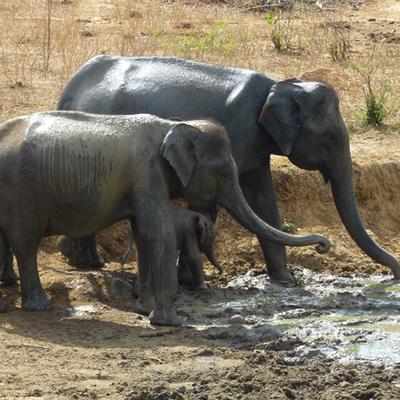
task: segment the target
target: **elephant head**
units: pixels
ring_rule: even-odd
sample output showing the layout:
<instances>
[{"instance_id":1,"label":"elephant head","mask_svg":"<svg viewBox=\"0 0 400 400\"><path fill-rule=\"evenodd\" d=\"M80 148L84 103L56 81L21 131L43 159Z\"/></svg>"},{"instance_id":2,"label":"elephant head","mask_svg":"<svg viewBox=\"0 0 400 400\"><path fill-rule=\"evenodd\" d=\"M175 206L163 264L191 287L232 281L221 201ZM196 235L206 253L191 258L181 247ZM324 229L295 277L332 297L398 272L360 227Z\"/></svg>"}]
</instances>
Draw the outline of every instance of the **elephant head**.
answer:
<instances>
[{"instance_id":1,"label":"elephant head","mask_svg":"<svg viewBox=\"0 0 400 400\"><path fill-rule=\"evenodd\" d=\"M322 253L328 252L330 245L329 241L322 235L312 235L296 236L286 234L270 226L257 217L255 213L251 210L244 198L239 185L237 168L230 151L230 144L226 131L220 125L206 121L193 121L189 124L181 123L172 127L163 142L161 149L161 156L165 158L176 172L180 195L185 198L193 209L202 210L215 210L217 205L224 207L239 223L250 231L271 241L282 245L301 246L320 243L316 250Z\"/></svg>"},{"instance_id":2,"label":"elephant head","mask_svg":"<svg viewBox=\"0 0 400 400\"><path fill-rule=\"evenodd\" d=\"M348 132L339 110L339 99L333 88L325 82L302 82L296 79L279 82L273 86L259 117L259 121L273 138L281 151L294 165L307 170L320 170L326 183L330 181L335 204L343 223L353 239L362 250L375 261L387 266L393 270L395 280L400 278L400 264L392 255L380 247L370 238L363 225L356 204L353 182L353 175Z\"/></svg>"}]
</instances>

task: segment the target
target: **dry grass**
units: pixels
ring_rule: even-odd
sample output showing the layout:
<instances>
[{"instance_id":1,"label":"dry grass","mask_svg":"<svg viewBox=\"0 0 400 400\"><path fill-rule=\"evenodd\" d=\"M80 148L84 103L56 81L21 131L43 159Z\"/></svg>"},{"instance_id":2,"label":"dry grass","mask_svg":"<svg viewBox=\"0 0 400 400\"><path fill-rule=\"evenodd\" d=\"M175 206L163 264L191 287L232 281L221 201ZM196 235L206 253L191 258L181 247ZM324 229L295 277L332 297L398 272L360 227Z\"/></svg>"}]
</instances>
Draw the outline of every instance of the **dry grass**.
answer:
<instances>
[{"instance_id":1,"label":"dry grass","mask_svg":"<svg viewBox=\"0 0 400 400\"><path fill-rule=\"evenodd\" d=\"M357 11L353 8L354 2L343 1L341 7L332 11L307 7L289 12L276 12L273 23L266 13L244 13L238 8L232 8L218 2L201 3L194 0L183 2L162 2L154 0L87 0L83 1L53 0L2 0L0 7L0 84L2 96L0 121L19 115L37 111L55 109L58 98L65 84L79 67L93 56L102 53L129 56L179 56L199 61L255 69L278 78L298 76L308 80L323 79L333 84L341 97L343 114L350 126L357 128L362 124L356 115L363 104L362 80L357 72L347 67L349 63L364 66L370 62L373 43L353 20ZM396 44L379 44L379 57L373 81L377 91L383 81L383 77L397 73L399 56ZM278 52L274 46L270 36L278 31L282 42L282 50ZM334 48L339 52L336 57L331 57ZM397 90L397 82L391 82L393 90ZM339 46L346 44L344 50ZM396 122L392 117L391 124Z\"/></svg>"}]
</instances>

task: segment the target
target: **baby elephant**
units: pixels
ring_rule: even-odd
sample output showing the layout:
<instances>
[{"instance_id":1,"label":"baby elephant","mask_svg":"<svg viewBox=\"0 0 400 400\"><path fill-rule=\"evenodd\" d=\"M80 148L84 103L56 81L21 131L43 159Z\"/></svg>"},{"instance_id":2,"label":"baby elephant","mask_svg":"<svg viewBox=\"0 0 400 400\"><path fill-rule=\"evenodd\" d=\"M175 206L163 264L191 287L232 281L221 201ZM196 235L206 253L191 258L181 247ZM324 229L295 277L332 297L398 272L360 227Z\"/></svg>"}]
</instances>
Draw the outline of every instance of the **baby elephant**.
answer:
<instances>
[{"instance_id":1,"label":"baby elephant","mask_svg":"<svg viewBox=\"0 0 400 400\"><path fill-rule=\"evenodd\" d=\"M200 289L205 287L204 282L204 277L203 262L200 253L204 253L209 260L220 273L224 270L217 260L215 255L214 248L215 233L213 224L210 218L200 213L196 212L171 204L172 212L177 243L177 247L185 259L188 266L193 277L193 284L196 289ZM192 276L185 279L178 279L182 282L191 281Z\"/></svg>"},{"instance_id":2,"label":"baby elephant","mask_svg":"<svg viewBox=\"0 0 400 400\"><path fill-rule=\"evenodd\" d=\"M216 258L214 250L214 241L216 236L213 223L209 217L201 213L196 212L170 203L170 209L174 224L175 233L176 237L177 249L183 255L190 270L191 276L184 277L183 282L193 284L195 289L201 289L205 288L204 281L203 261L200 253L204 253L209 260L218 271L222 273L223 269ZM132 247L133 239L133 234L130 228L130 241L128 249L122 258L121 265L123 266ZM64 255L64 248L59 245L60 250Z\"/></svg>"}]
</instances>

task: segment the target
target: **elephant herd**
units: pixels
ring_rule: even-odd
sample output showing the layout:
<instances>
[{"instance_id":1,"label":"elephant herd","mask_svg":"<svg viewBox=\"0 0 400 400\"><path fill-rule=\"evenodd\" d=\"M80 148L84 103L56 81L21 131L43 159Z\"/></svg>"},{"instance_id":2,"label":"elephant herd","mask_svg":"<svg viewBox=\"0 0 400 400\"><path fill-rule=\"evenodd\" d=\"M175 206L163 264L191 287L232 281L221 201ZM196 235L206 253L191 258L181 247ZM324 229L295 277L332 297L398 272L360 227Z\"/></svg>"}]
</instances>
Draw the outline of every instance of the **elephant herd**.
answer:
<instances>
[{"instance_id":1,"label":"elephant herd","mask_svg":"<svg viewBox=\"0 0 400 400\"><path fill-rule=\"evenodd\" d=\"M50 310L52 306L40 283L36 257L42 236L63 235L58 242L60 250L77 267L96 268L105 265L96 248L95 233L123 219L128 219L138 252L139 294L134 310L147 315L153 324L179 326L180 320L173 308L178 285L176 261L177 249L182 250L196 287L205 286L200 252L204 252L217 269L222 270L213 253L214 232L212 226L216 218L218 205L225 208L242 226L257 235L272 281L294 282L287 268L285 246L318 245L316 250L323 254L331 248L328 239L321 235L290 235L280 231L280 218L271 178L270 154L286 156L294 165L307 170L319 170L331 185L334 201L344 225L358 246L374 260L391 268L395 279L400 279L400 263L370 238L361 221L355 200L348 132L339 110L339 99L332 87L322 82L302 82L295 78L279 81L254 71L199 63L177 58L131 58L102 55L90 60L77 71L62 92L56 111L43 112L12 119L0 125L0 277L4 282L17 279L13 267L13 253L19 268L23 310ZM171 205L170 199L185 198L190 210ZM6 304L0 298L0 311L6 311Z\"/></svg>"}]
</instances>

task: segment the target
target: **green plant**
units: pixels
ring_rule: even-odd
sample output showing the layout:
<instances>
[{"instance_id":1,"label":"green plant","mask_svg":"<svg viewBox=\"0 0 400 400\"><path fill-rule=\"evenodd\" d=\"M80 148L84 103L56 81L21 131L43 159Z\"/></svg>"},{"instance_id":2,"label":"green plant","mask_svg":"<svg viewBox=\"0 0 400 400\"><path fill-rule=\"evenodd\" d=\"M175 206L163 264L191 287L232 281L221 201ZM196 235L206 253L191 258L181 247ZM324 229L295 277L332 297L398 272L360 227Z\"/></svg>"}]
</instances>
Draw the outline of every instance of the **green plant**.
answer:
<instances>
[{"instance_id":1,"label":"green plant","mask_svg":"<svg viewBox=\"0 0 400 400\"><path fill-rule=\"evenodd\" d=\"M297 228L297 226L293 223L285 221L282 225L282 231L289 233L293 233L296 232Z\"/></svg>"},{"instance_id":2,"label":"green plant","mask_svg":"<svg viewBox=\"0 0 400 400\"><path fill-rule=\"evenodd\" d=\"M186 35L182 40L178 49L183 53L187 53L194 49L198 55L205 53L211 53L222 49L226 55L230 52L234 44L234 38L221 34L221 30L232 23L231 21L219 21L212 24L209 31L205 32L197 30L194 32Z\"/></svg>"},{"instance_id":3,"label":"green plant","mask_svg":"<svg viewBox=\"0 0 400 400\"><path fill-rule=\"evenodd\" d=\"M274 27L270 36L273 45L276 50L278 51L282 50L283 46L283 40L281 31L277 28L274 26L276 26L278 22L278 18L275 14L274 12L267 14L266 19L268 24Z\"/></svg>"},{"instance_id":4,"label":"green plant","mask_svg":"<svg viewBox=\"0 0 400 400\"><path fill-rule=\"evenodd\" d=\"M329 47L329 53L333 61L340 61L344 60L348 58L348 54L349 48L350 45L348 41L343 39L336 39Z\"/></svg>"},{"instance_id":5,"label":"green plant","mask_svg":"<svg viewBox=\"0 0 400 400\"><path fill-rule=\"evenodd\" d=\"M153 31L153 35L157 37L158 37L163 35L163 31L161 29L157 29Z\"/></svg>"},{"instance_id":6,"label":"green plant","mask_svg":"<svg viewBox=\"0 0 400 400\"><path fill-rule=\"evenodd\" d=\"M267 23L271 25L275 25L277 23L278 19L278 18L273 11L272 13L268 13L266 17Z\"/></svg>"},{"instance_id":7,"label":"green plant","mask_svg":"<svg viewBox=\"0 0 400 400\"><path fill-rule=\"evenodd\" d=\"M384 62L383 58L377 54L377 46L374 46L370 55L368 62L363 66L352 62L349 66L361 76L365 84L363 88L365 104L365 107L362 111L362 117L364 125L378 125L393 112L398 111L397 106L398 102L393 102L392 104L388 104L388 96L392 91L390 84L389 86L390 77L383 78L379 81L376 77L378 69Z\"/></svg>"},{"instance_id":8,"label":"green plant","mask_svg":"<svg viewBox=\"0 0 400 400\"><path fill-rule=\"evenodd\" d=\"M290 23L290 19L286 24L284 20L280 20L276 14L273 12L267 14L266 19L268 24L271 25L272 29L270 36L271 41L274 47L277 51L281 51L285 48L289 48L289 44L291 36L292 27Z\"/></svg>"},{"instance_id":9,"label":"green plant","mask_svg":"<svg viewBox=\"0 0 400 400\"><path fill-rule=\"evenodd\" d=\"M283 49L284 43L283 45L283 40L281 32L277 31L274 31L271 36L271 40L274 46L274 47L277 51L281 51Z\"/></svg>"}]
</instances>

